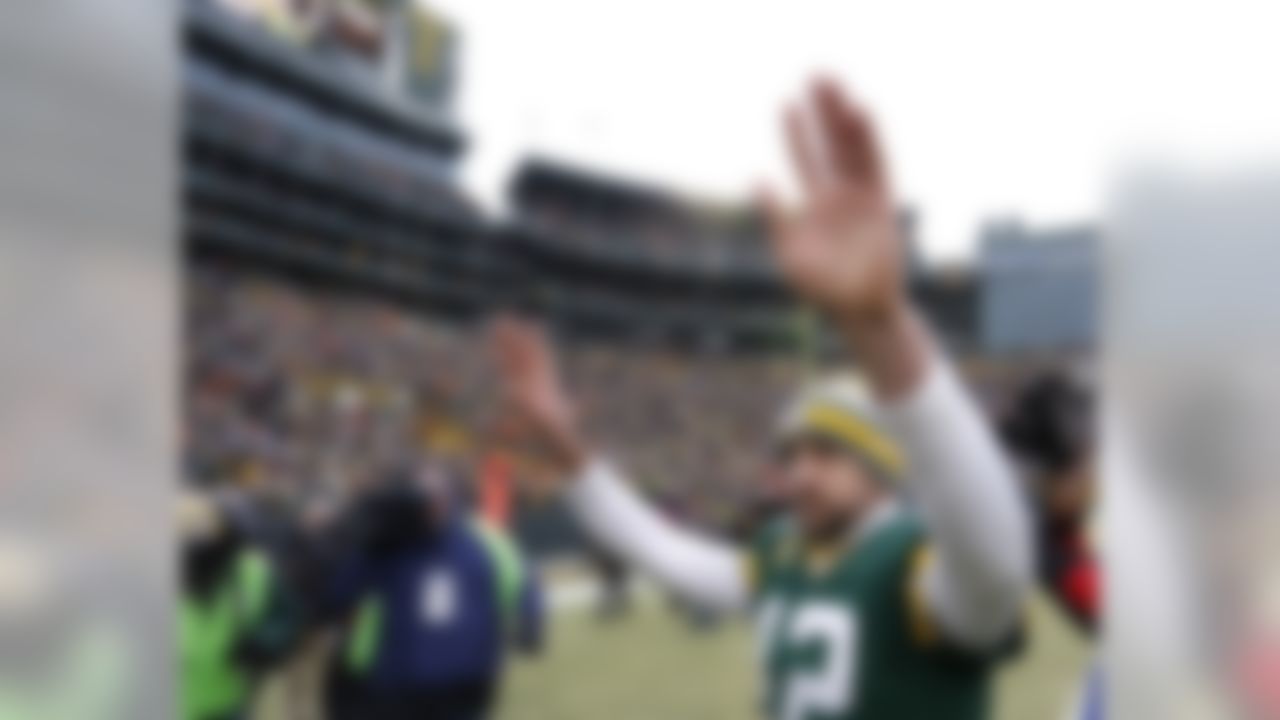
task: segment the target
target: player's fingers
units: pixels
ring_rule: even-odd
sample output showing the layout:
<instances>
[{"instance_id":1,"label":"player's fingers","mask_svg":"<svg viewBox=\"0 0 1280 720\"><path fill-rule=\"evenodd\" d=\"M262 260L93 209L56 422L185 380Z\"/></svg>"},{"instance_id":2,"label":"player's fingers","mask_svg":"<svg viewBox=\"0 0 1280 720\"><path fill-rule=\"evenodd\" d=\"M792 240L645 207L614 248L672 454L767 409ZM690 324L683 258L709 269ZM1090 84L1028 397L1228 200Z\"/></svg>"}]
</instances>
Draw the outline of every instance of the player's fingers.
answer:
<instances>
[{"instance_id":1,"label":"player's fingers","mask_svg":"<svg viewBox=\"0 0 1280 720\"><path fill-rule=\"evenodd\" d=\"M833 79L823 78L816 81L812 93L813 101L822 129L831 164L841 180L880 188L885 185L884 168L874 124L868 111L860 104L850 98Z\"/></svg>"},{"instance_id":2,"label":"player's fingers","mask_svg":"<svg viewBox=\"0 0 1280 720\"><path fill-rule=\"evenodd\" d=\"M798 107L793 105L786 110L784 122L786 138L793 167L804 193L809 197L814 197L820 193L826 182L826 173L822 163L811 123L804 112Z\"/></svg>"}]
</instances>

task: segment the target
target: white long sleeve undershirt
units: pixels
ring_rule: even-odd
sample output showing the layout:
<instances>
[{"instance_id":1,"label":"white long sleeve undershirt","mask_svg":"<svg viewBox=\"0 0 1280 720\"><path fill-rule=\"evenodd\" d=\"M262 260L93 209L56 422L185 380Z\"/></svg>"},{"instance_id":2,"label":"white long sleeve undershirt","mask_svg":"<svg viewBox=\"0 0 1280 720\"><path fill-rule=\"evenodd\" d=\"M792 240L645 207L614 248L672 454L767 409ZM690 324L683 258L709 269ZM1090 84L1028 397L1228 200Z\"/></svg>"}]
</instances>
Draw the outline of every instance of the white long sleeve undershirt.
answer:
<instances>
[{"instance_id":1,"label":"white long sleeve undershirt","mask_svg":"<svg viewBox=\"0 0 1280 720\"><path fill-rule=\"evenodd\" d=\"M899 442L907 459L906 488L928 531L937 560L925 570L923 594L930 610L952 641L976 649L984 649L1006 636L1017 620L1023 596L1031 581L1031 540L1029 522L1016 490L1014 478L978 411L942 358L934 357L922 383L900 401L881 407L883 425ZM646 503L608 462L598 459L589 464L566 492L569 506L594 539L671 590L707 607L736 610L747 606L751 591L739 548L674 525Z\"/></svg>"},{"instance_id":2,"label":"white long sleeve undershirt","mask_svg":"<svg viewBox=\"0 0 1280 720\"><path fill-rule=\"evenodd\" d=\"M597 459L573 482L567 494L568 503L577 518L596 541L654 578L671 591L708 608L733 610L746 607L750 594L741 551L733 545L675 525L643 500L610 463Z\"/></svg>"},{"instance_id":3,"label":"white long sleeve undershirt","mask_svg":"<svg viewBox=\"0 0 1280 720\"><path fill-rule=\"evenodd\" d=\"M881 408L881 423L898 442L907 460L904 488L928 532L936 561L926 569L922 588L927 605L952 641L979 650L1001 642L1018 622L1024 597L1032 582L1032 537L1029 517L1012 470L995 441L990 428L944 358L935 355L923 383L904 399Z\"/></svg>"}]
</instances>

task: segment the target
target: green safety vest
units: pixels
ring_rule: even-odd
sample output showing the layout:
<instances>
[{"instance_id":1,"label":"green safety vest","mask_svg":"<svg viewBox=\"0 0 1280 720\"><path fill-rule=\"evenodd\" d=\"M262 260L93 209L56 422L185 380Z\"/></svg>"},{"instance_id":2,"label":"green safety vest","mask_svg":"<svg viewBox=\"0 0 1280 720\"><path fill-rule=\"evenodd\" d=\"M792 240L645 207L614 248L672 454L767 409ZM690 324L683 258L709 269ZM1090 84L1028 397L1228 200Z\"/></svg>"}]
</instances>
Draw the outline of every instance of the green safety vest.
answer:
<instances>
[{"instance_id":1,"label":"green safety vest","mask_svg":"<svg viewBox=\"0 0 1280 720\"><path fill-rule=\"evenodd\" d=\"M234 661L234 650L246 631L261 620L267 608L271 581L271 572L265 556L256 551L245 551L236 559L232 572L209 598L201 600L190 597L183 598L180 610L179 638L182 669L181 716L184 720L205 720L227 716L243 708L248 701L251 688L250 678Z\"/></svg>"}]
</instances>

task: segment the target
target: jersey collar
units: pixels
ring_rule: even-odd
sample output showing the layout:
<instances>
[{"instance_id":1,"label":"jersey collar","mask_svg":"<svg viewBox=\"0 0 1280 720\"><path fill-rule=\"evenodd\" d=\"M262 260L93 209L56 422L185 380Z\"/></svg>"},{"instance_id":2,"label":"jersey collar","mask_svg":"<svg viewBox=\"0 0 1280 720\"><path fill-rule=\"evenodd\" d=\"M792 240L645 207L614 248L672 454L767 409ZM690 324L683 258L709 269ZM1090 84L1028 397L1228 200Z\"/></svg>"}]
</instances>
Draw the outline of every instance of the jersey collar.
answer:
<instances>
[{"instance_id":1,"label":"jersey collar","mask_svg":"<svg viewBox=\"0 0 1280 720\"><path fill-rule=\"evenodd\" d=\"M804 549L804 565L809 573L815 575L824 575L836 565L839 558L851 551L897 519L903 510L897 498L886 498L878 501L868 512L861 521L853 524L843 541L823 547L809 547Z\"/></svg>"}]
</instances>

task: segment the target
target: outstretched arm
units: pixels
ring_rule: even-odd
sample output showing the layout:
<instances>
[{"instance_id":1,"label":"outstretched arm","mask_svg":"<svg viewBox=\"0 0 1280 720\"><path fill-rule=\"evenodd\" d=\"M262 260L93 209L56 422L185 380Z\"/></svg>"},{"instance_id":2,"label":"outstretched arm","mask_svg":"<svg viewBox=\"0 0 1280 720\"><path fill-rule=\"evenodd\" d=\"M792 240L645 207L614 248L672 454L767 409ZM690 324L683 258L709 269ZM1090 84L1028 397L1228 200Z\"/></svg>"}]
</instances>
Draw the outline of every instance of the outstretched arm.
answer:
<instances>
[{"instance_id":1,"label":"outstretched arm","mask_svg":"<svg viewBox=\"0 0 1280 720\"><path fill-rule=\"evenodd\" d=\"M906 295L904 251L888 177L868 114L830 82L818 82L805 106L787 113L787 134L805 199L798 208L786 208L767 192L762 200L778 264L794 290L829 316L847 341L883 406L886 424L903 447L907 461L907 489L927 525L937 557L920 575L921 590L929 609L951 639L978 649L997 643L1012 629L1031 575L1029 522L1019 500L1014 479L985 423Z\"/></svg>"},{"instance_id":2,"label":"outstretched arm","mask_svg":"<svg viewBox=\"0 0 1280 720\"><path fill-rule=\"evenodd\" d=\"M567 500L575 515L596 541L652 577L669 590L704 607L729 610L745 607L749 593L742 552L732 545L676 526L643 500L612 466L602 460L594 460L567 490Z\"/></svg>"},{"instance_id":3,"label":"outstretched arm","mask_svg":"<svg viewBox=\"0 0 1280 720\"><path fill-rule=\"evenodd\" d=\"M593 454L578 427L572 404L557 375L550 345L538 328L507 317L495 324L494 341L510 408L525 422L567 484L565 495L570 509L595 541L649 575L671 591L704 606L719 609L735 609L746 605L749 585L740 552L729 545L676 526L641 498L614 467Z\"/></svg>"}]
</instances>

